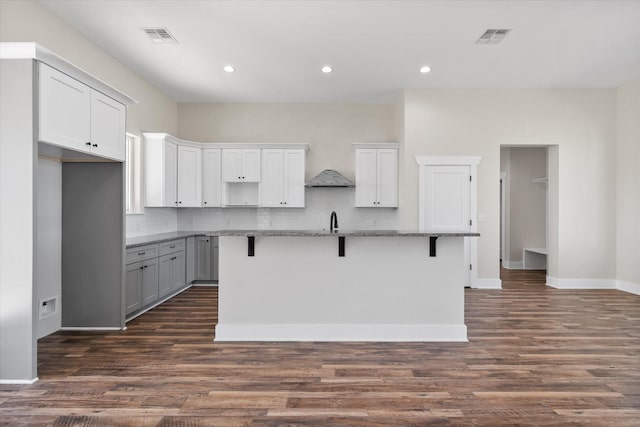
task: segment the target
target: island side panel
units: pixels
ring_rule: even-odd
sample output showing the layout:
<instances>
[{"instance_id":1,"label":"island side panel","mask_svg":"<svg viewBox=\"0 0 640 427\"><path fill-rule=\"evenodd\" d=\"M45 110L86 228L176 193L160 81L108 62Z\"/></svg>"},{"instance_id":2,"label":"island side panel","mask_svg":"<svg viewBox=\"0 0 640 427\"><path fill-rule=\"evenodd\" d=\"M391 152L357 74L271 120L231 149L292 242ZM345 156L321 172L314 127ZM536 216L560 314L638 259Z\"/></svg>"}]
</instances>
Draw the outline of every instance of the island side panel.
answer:
<instances>
[{"instance_id":1,"label":"island side panel","mask_svg":"<svg viewBox=\"0 0 640 427\"><path fill-rule=\"evenodd\" d=\"M438 238L437 257L429 257L429 237L346 237L346 257L338 257L338 237L255 236L255 257L247 257L247 236L221 236L219 240L220 256L219 299L219 321L216 331L216 341L466 341L466 328L464 324L463 237Z\"/></svg>"}]
</instances>

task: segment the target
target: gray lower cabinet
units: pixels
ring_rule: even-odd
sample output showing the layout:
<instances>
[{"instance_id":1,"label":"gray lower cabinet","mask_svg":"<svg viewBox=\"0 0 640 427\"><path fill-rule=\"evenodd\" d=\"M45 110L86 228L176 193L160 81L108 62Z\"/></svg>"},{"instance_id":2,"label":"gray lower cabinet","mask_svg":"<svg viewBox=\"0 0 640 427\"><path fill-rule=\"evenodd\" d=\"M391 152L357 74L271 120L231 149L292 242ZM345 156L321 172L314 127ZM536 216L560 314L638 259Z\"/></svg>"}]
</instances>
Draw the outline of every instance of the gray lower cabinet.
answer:
<instances>
[{"instance_id":1,"label":"gray lower cabinet","mask_svg":"<svg viewBox=\"0 0 640 427\"><path fill-rule=\"evenodd\" d=\"M189 284L196 280L196 274L195 270L196 262L196 254L197 256L196 247L196 237L188 237L186 240L186 282Z\"/></svg>"},{"instance_id":2,"label":"gray lower cabinet","mask_svg":"<svg viewBox=\"0 0 640 427\"><path fill-rule=\"evenodd\" d=\"M129 314L141 308L141 289L142 291L141 282L141 274L142 262L140 262L126 265L126 298L125 296L126 304L126 314Z\"/></svg>"},{"instance_id":3,"label":"gray lower cabinet","mask_svg":"<svg viewBox=\"0 0 640 427\"><path fill-rule=\"evenodd\" d=\"M172 241L127 250L126 279L125 299L126 315L144 311L163 298L184 287L186 282L185 238Z\"/></svg>"},{"instance_id":4,"label":"gray lower cabinet","mask_svg":"<svg viewBox=\"0 0 640 427\"><path fill-rule=\"evenodd\" d=\"M196 261L195 270L196 280L203 280L207 281L211 280L211 266L212 262L211 245L211 238L199 236L196 239Z\"/></svg>"},{"instance_id":5,"label":"gray lower cabinet","mask_svg":"<svg viewBox=\"0 0 640 427\"><path fill-rule=\"evenodd\" d=\"M185 279L185 265L185 252L183 251L165 255L159 258L159 297L161 298L184 286L186 284Z\"/></svg>"},{"instance_id":6,"label":"gray lower cabinet","mask_svg":"<svg viewBox=\"0 0 640 427\"><path fill-rule=\"evenodd\" d=\"M158 258L127 264L126 273L126 314L129 314L157 300L158 296Z\"/></svg>"}]
</instances>

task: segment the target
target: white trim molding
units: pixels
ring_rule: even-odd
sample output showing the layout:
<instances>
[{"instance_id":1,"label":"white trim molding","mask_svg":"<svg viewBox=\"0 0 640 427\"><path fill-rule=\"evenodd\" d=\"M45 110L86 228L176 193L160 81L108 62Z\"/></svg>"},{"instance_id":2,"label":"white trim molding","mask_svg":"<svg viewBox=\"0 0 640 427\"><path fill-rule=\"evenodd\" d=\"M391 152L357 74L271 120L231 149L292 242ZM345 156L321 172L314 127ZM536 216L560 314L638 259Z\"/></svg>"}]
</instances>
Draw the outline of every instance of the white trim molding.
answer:
<instances>
[{"instance_id":1,"label":"white trim molding","mask_svg":"<svg viewBox=\"0 0 640 427\"><path fill-rule=\"evenodd\" d=\"M35 383L39 381L39 377L35 377L34 379L29 380L9 379L0 379L0 385L30 385Z\"/></svg>"},{"instance_id":2,"label":"white trim molding","mask_svg":"<svg viewBox=\"0 0 640 427\"><path fill-rule=\"evenodd\" d=\"M502 283L501 279L491 279L481 278L477 278L472 282L471 287L475 289L502 289Z\"/></svg>"},{"instance_id":3,"label":"white trim molding","mask_svg":"<svg viewBox=\"0 0 640 427\"><path fill-rule=\"evenodd\" d=\"M546 285L558 289L618 289L616 285L616 281L612 279L561 279L547 276Z\"/></svg>"},{"instance_id":4,"label":"white trim molding","mask_svg":"<svg viewBox=\"0 0 640 427\"><path fill-rule=\"evenodd\" d=\"M466 325L409 324L405 325L389 324L252 324L239 324L219 323L216 327L215 341L300 341L333 342L340 341L377 342L468 342Z\"/></svg>"},{"instance_id":5,"label":"white trim molding","mask_svg":"<svg viewBox=\"0 0 640 427\"><path fill-rule=\"evenodd\" d=\"M119 331L124 329L120 327L119 327L61 327L60 330L63 331Z\"/></svg>"},{"instance_id":6,"label":"white trim molding","mask_svg":"<svg viewBox=\"0 0 640 427\"><path fill-rule=\"evenodd\" d=\"M435 165L456 165L467 166L465 165L477 166L481 160L481 156L451 156L447 157L435 156L415 156L415 159L418 165L418 166Z\"/></svg>"},{"instance_id":7,"label":"white trim molding","mask_svg":"<svg viewBox=\"0 0 640 427\"><path fill-rule=\"evenodd\" d=\"M524 263L521 261L509 261L503 260L502 264L505 269L509 269L522 270L524 269Z\"/></svg>"},{"instance_id":8,"label":"white trim molding","mask_svg":"<svg viewBox=\"0 0 640 427\"><path fill-rule=\"evenodd\" d=\"M637 295L640 295L640 284L631 282L621 281L623 280L618 280L616 284L616 288L621 291L622 291Z\"/></svg>"}]
</instances>

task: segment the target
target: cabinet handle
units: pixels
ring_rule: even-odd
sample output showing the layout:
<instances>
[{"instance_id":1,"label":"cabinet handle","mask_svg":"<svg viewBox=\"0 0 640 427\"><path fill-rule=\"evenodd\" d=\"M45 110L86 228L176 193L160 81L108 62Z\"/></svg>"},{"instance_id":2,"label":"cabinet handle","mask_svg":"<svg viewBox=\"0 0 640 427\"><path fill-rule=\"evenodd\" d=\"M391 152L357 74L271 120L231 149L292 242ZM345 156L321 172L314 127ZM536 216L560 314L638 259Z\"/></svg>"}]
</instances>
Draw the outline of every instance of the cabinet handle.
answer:
<instances>
[{"instance_id":1,"label":"cabinet handle","mask_svg":"<svg viewBox=\"0 0 640 427\"><path fill-rule=\"evenodd\" d=\"M144 255L147 253L145 252L139 252L138 254L139 256Z\"/></svg>"},{"instance_id":2,"label":"cabinet handle","mask_svg":"<svg viewBox=\"0 0 640 427\"><path fill-rule=\"evenodd\" d=\"M207 203L205 200L204 204L206 205Z\"/></svg>"},{"instance_id":3,"label":"cabinet handle","mask_svg":"<svg viewBox=\"0 0 640 427\"><path fill-rule=\"evenodd\" d=\"M143 266L141 266L140 265L139 270L142 270L143 268Z\"/></svg>"},{"instance_id":4,"label":"cabinet handle","mask_svg":"<svg viewBox=\"0 0 640 427\"><path fill-rule=\"evenodd\" d=\"M176 257L172 257L171 260L175 260L178 258Z\"/></svg>"},{"instance_id":5,"label":"cabinet handle","mask_svg":"<svg viewBox=\"0 0 640 427\"><path fill-rule=\"evenodd\" d=\"M177 203L182 204L182 202L180 201Z\"/></svg>"},{"instance_id":6,"label":"cabinet handle","mask_svg":"<svg viewBox=\"0 0 640 427\"><path fill-rule=\"evenodd\" d=\"M282 203L285 205L288 203L286 201Z\"/></svg>"},{"instance_id":7,"label":"cabinet handle","mask_svg":"<svg viewBox=\"0 0 640 427\"><path fill-rule=\"evenodd\" d=\"M242 175L242 179L245 179L244 175L243 177Z\"/></svg>"},{"instance_id":8,"label":"cabinet handle","mask_svg":"<svg viewBox=\"0 0 640 427\"><path fill-rule=\"evenodd\" d=\"M239 177L238 175L238 179L241 179L240 175Z\"/></svg>"},{"instance_id":9,"label":"cabinet handle","mask_svg":"<svg viewBox=\"0 0 640 427\"><path fill-rule=\"evenodd\" d=\"M147 267L148 269L148 265L147 265L142 266L146 269Z\"/></svg>"},{"instance_id":10,"label":"cabinet handle","mask_svg":"<svg viewBox=\"0 0 640 427\"><path fill-rule=\"evenodd\" d=\"M85 145L90 146L91 146L91 142L86 142Z\"/></svg>"},{"instance_id":11,"label":"cabinet handle","mask_svg":"<svg viewBox=\"0 0 640 427\"><path fill-rule=\"evenodd\" d=\"M176 247L175 245L171 245L172 246L168 247L172 249Z\"/></svg>"},{"instance_id":12,"label":"cabinet handle","mask_svg":"<svg viewBox=\"0 0 640 427\"><path fill-rule=\"evenodd\" d=\"M93 147L98 147L98 144L93 144Z\"/></svg>"}]
</instances>

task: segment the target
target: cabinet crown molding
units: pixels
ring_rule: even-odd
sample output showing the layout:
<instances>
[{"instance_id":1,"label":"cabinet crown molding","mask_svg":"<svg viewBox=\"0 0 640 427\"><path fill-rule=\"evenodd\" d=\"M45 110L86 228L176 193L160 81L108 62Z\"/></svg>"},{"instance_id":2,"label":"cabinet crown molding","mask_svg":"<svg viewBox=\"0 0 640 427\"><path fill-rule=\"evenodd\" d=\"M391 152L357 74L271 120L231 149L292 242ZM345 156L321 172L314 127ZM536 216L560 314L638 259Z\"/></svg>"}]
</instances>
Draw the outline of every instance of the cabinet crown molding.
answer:
<instances>
[{"instance_id":1,"label":"cabinet crown molding","mask_svg":"<svg viewBox=\"0 0 640 427\"><path fill-rule=\"evenodd\" d=\"M352 146L353 149L399 149L399 143L391 142L387 142L389 143L353 143Z\"/></svg>"},{"instance_id":2,"label":"cabinet crown molding","mask_svg":"<svg viewBox=\"0 0 640 427\"><path fill-rule=\"evenodd\" d=\"M53 52L34 42L0 42L0 59L32 59L46 64L66 74L104 94L126 105L138 104L139 102L81 68L74 65Z\"/></svg>"},{"instance_id":3,"label":"cabinet crown molding","mask_svg":"<svg viewBox=\"0 0 640 427\"><path fill-rule=\"evenodd\" d=\"M167 133L144 132L142 135L148 139L164 139L175 144L188 145L205 149L288 149L304 149L305 151L309 151L309 145L304 143L222 143L200 142L186 140L177 138Z\"/></svg>"}]
</instances>

